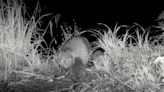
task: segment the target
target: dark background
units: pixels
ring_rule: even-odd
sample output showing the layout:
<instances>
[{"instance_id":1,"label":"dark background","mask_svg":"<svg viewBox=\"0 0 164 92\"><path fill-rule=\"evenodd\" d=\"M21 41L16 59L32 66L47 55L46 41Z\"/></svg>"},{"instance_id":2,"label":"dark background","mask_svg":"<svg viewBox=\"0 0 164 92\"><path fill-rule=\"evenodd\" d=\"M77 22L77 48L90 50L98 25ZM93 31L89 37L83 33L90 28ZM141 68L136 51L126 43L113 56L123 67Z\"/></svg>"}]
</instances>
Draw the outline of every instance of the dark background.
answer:
<instances>
[{"instance_id":1,"label":"dark background","mask_svg":"<svg viewBox=\"0 0 164 92\"><path fill-rule=\"evenodd\" d=\"M120 25L125 25L132 26L134 21L136 23L137 23L143 27L146 28L152 25L157 25L157 22L155 22L156 18L157 20L159 15L164 9L164 5L163 2L156 1L152 2L147 2L143 0L142 1L136 0L138 1L133 0L124 2L126 1L124 0L120 1L114 0L115 1L109 0L105 1L101 0L93 0L95 1L87 0L88 1L83 0L79 1L79 0L74 1L68 0L63 1L61 0L40 0L41 10L41 14L53 13L54 15L56 14L60 14L62 17L62 21L63 21L71 25L73 25L74 22L76 22L77 26L84 30L87 29L91 29L96 27L97 25L97 23L102 23L107 24L112 30L116 24L117 22L119 26ZM35 8L37 1L38 0L25 0L25 4L26 3L28 7L28 11L32 13ZM44 38L47 38L54 39L49 36ZM54 34L59 34L57 33L59 32L55 33L57 31L54 31ZM51 19L47 17L46 19L48 20Z\"/></svg>"},{"instance_id":2,"label":"dark background","mask_svg":"<svg viewBox=\"0 0 164 92\"><path fill-rule=\"evenodd\" d=\"M78 0L74 1L68 0L42 0L38 1L40 2L43 14L46 13L52 13L56 14L58 13L62 15L62 17L64 17L66 21L73 21L73 20L81 27L91 27L95 25L97 24L95 23L104 23L108 25L109 26L114 27L117 21L121 26L122 24L127 25L132 25L134 21L135 22L145 27L152 25L157 18L161 11L164 10L164 6L162 2L160 3L159 1L153 2L147 2L143 0L142 1L136 0L138 1L133 0L129 1L121 0L123 1L111 0L92 0L94 1L89 0L85 1L86 0ZM34 6L36 5L37 0L30 0L26 1L29 7L32 10L34 10ZM32 3L28 3L29 1L34 2Z\"/></svg>"}]
</instances>

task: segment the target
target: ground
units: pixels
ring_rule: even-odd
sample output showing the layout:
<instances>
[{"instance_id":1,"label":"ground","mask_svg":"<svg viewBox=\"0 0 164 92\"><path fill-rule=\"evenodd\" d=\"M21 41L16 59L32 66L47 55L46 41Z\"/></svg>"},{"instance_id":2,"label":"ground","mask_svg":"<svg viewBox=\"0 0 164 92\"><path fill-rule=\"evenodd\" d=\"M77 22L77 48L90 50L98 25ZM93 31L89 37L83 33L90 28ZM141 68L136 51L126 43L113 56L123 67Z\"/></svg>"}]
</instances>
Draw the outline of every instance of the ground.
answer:
<instances>
[{"instance_id":1,"label":"ground","mask_svg":"<svg viewBox=\"0 0 164 92\"><path fill-rule=\"evenodd\" d=\"M6 81L1 81L0 84L0 92L135 92L135 91L128 87L122 84L118 81L113 81L112 78L108 77L110 78L105 77L102 79L98 78L94 73L89 73L84 82L85 83L79 83L75 84L67 77L62 78L58 78L48 79L49 78L40 79L34 76L27 78L21 79L23 78L17 75L19 74L13 73L12 73L10 78ZM101 77L100 75L99 77Z\"/></svg>"}]
</instances>

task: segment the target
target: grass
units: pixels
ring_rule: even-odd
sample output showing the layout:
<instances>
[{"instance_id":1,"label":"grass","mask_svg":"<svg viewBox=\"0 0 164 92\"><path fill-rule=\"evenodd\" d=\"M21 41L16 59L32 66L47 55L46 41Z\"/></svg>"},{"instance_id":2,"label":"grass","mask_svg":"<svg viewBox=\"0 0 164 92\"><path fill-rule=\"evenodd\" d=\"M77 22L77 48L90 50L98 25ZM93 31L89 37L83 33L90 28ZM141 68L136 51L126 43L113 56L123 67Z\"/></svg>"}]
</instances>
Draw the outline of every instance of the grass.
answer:
<instances>
[{"instance_id":1,"label":"grass","mask_svg":"<svg viewBox=\"0 0 164 92\"><path fill-rule=\"evenodd\" d=\"M45 42L43 38L43 35L39 33L43 29L39 29L38 26L40 22L40 19L36 20L33 15L31 18L27 18L26 15L27 15L26 8L25 4L21 1L17 0L16 1L12 1L8 0L7 2L1 1L0 14L0 23L1 21L0 28L0 40L1 60L1 66L2 70L1 71L2 79L7 80L12 72L20 72L32 74L34 69L41 65L41 53L38 53L38 51L41 47L42 48L41 42ZM37 5L36 10L37 12L38 7Z\"/></svg>"},{"instance_id":2,"label":"grass","mask_svg":"<svg viewBox=\"0 0 164 92\"><path fill-rule=\"evenodd\" d=\"M81 31L76 25L72 28L66 25L61 25L62 35L63 36L62 40L65 41L71 37L71 36L80 35L87 32L98 39L94 43L98 44L92 49L101 48L105 50L104 55L96 61L92 61L95 63L95 70L93 69L89 74L90 76L85 78L88 80L81 84L73 84L68 82L66 78L60 78L55 76L63 75L67 76L62 69L58 64L57 58L61 58L57 55L58 49L53 49L53 42L57 43L52 31L53 24L51 20L48 25L45 29L41 28L42 19L52 14L46 14L38 17L37 13L38 13L40 8L38 3L36 9L31 17L26 10L25 4L20 0L9 0L6 2L2 0L0 3L0 81L1 81L0 85L2 85L3 81L8 82L8 86L13 87L12 85L15 83L29 85L27 84L34 83L30 86L34 86L40 87L36 90L42 89L42 87L47 87L51 90L64 90L73 89L73 85L79 85L76 91L83 92L89 90L93 92L109 92L125 90L132 90L129 92L162 91L163 89L163 78L164 74L163 63L163 33L155 37L149 35L149 33L151 30L143 28L142 26L136 23L131 26L119 25L121 26L116 25L113 30L105 24L101 23L97 24L106 27L106 29L92 29ZM48 28L50 28L50 36L53 38L49 46L43 38L47 32ZM56 19L55 24L59 21L60 16L58 15L52 17ZM125 33L120 36L119 32L125 29ZM43 46L43 42L47 46L45 47ZM43 83L38 84L38 80ZM59 48L62 45L58 45ZM50 84L51 88L49 88Z\"/></svg>"},{"instance_id":3,"label":"grass","mask_svg":"<svg viewBox=\"0 0 164 92\"><path fill-rule=\"evenodd\" d=\"M131 27L138 27L134 30L137 36L128 34L129 29L133 29L131 28L127 29L125 34L121 37L118 36L117 33L122 26L117 27L117 24L113 31L107 26L105 25L107 27L107 31L103 33L100 33L99 30L96 30L95 33L99 37L97 42L98 46L99 47L103 48L105 51L105 55L104 60L101 61L101 65L100 62L96 63L99 70L100 68L100 67L109 74L113 76L113 79L118 81L124 85L125 85L136 91L141 91L154 90L161 89L160 86L162 84L159 78L161 77L160 72L161 74L163 70L161 65L156 65L158 64L154 62L158 56L159 57L162 50L156 49L154 48L160 46L159 48L164 48L161 45L155 46L153 41L150 43L149 39L153 38L149 37L149 33L144 32L147 31L141 26L137 24ZM132 38L134 42L130 42ZM142 32L143 30L143 33L139 33Z\"/></svg>"}]
</instances>

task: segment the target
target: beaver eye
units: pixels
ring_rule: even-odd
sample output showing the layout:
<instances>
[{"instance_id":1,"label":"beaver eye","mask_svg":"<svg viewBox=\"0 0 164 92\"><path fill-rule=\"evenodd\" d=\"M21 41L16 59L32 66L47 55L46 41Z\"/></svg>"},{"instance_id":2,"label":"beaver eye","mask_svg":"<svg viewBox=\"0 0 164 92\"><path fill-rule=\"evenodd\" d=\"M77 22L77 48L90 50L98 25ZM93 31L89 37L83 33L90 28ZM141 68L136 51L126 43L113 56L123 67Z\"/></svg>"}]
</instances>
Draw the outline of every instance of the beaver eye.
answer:
<instances>
[{"instance_id":1,"label":"beaver eye","mask_svg":"<svg viewBox=\"0 0 164 92\"><path fill-rule=\"evenodd\" d=\"M87 66L90 67L95 66L94 62L90 61L89 60Z\"/></svg>"}]
</instances>

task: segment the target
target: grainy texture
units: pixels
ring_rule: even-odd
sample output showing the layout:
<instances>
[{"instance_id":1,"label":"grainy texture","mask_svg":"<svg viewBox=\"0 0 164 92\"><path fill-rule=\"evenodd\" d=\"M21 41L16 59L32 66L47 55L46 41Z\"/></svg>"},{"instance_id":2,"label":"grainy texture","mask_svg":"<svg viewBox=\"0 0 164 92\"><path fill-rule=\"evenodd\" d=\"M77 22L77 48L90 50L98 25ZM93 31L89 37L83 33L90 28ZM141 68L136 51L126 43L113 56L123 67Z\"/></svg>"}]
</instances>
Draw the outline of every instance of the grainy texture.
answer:
<instances>
[{"instance_id":1,"label":"grainy texture","mask_svg":"<svg viewBox=\"0 0 164 92\"><path fill-rule=\"evenodd\" d=\"M69 75L73 82L80 82L84 81L84 80L86 76L86 71L84 66L82 62L82 59L78 57L75 58L75 63L73 63L70 67L68 71L69 71Z\"/></svg>"},{"instance_id":2,"label":"grainy texture","mask_svg":"<svg viewBox=\"0 0 164 92\"><path fill-rule=\"evenodd\" d=\"M104 55L104 50L100 48L96 49L92 52L91 58L92 60L96 58L101 55Z\"/></svg>"},{"instance_id":3,"label":"grainy texture","mask_svg":"<svg viewBox=\"0 0 164 92\"><path fill-rule=\"evenodd\" d=\"M85 65L87 64L89 59L91 50L91 46L89 42L85 37L79 36L74 36L70 38L64 42L61 46L59 50L59 53L66 53L70 54L73 58L78 57L80 57L82 59L82 63ZM70 63L72 63L71 61Z\"/></svg>"}]
</instances>

